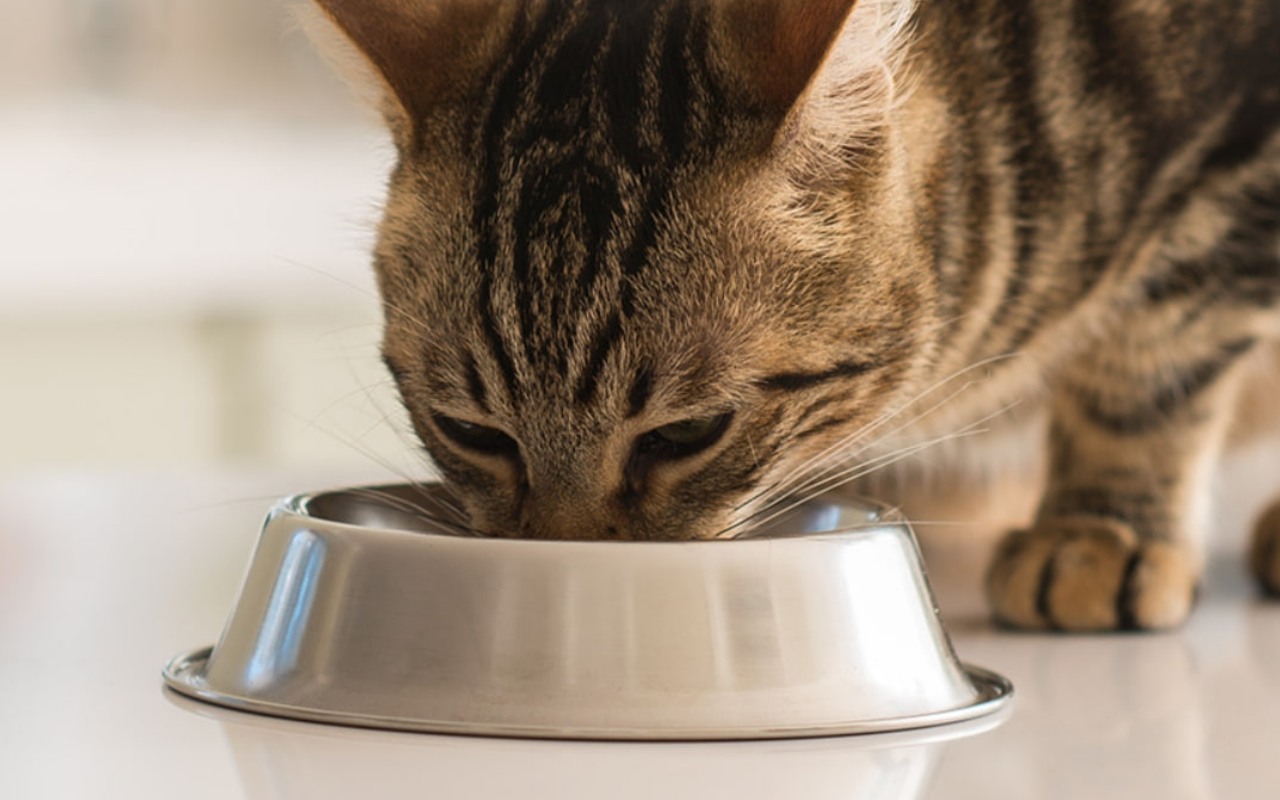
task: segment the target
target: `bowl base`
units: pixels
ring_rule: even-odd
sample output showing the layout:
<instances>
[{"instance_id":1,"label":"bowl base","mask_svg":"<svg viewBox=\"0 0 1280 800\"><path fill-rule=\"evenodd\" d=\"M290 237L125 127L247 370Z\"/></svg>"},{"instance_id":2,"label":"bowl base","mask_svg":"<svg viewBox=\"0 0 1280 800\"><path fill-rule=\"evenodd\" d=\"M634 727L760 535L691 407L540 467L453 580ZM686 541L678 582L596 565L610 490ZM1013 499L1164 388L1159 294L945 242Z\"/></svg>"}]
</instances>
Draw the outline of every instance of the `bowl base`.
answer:
<instances>
[{"instance_id":1,"label":"bowl base","mask_svg":"<svg viewBox=\"0 0 1280 800\"><path fill-rule=\"evenodd\" d=\"M958 723L999 712L1011 704L1014 687L1004 676L966 663L961 666L977 691L976 700L964 706L931 713L895 718L806 725L793 721L774 727L735 728L712 725L696 728L629 727L625 728L588 728L506 724L360 714L353 710L294 706L216 691L205 682L205 672L212 650L211 646L176 656L162 672L165 685L184 696L230 709L299 721L398 731L512 738L627 741L721 741L806 738L883 733Z\"/></svg>"}]
</instances>

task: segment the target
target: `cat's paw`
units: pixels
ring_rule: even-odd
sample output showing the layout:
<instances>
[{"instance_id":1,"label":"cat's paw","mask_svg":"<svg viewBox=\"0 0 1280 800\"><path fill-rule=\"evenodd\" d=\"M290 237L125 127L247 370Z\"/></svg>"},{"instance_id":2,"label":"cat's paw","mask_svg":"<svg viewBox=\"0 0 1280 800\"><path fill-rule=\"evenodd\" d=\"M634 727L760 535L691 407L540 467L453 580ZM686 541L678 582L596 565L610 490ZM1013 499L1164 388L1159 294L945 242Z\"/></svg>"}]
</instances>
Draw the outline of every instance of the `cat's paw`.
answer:
<instances>
[{"instance_id":1,"label":"cat's paw","mask_svg":"<svg viewBox=\"0 0 1280 800\"><path fill-rule=\"evenodd\" d=\"M1187 548L1168 541L1140 541L1131 528L1120 521L1094 517L1074 517L1041 522L1034 529L1011 532L999 545L986 577L986 593L997 623L1024 629L1047 629L1080 632L1141 629L1150 630L1177 627L1187 618L1193 604L1198 577L1195 559Z\"/></svg>"},{"instance_id":2,"label":"cat's paw","mask_svg":"<svg viewBox=\"0 0 1280 800\"><path fill-rule=\"evenodd\" d=\"M1265 592L1276 597L1280 597L1280 500L1269 508L1259 519L1254 528L1250 557L1250 564L1252 572Z\"/></svg>"}]
</instances>

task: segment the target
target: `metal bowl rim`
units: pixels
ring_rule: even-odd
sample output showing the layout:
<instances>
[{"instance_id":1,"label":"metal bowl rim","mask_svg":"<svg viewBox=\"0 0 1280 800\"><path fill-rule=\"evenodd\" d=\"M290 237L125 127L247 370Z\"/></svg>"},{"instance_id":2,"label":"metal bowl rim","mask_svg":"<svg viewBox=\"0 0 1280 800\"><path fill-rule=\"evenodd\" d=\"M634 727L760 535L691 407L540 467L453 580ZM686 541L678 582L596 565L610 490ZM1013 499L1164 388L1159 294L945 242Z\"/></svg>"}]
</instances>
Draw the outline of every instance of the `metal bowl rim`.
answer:
<instances>
[{"instance_id":1,"label":"metal bowl rim","mask_svg":"<svg viewBox=\"0 0 1280 800\"><path fill-rule=\"evenodd\" d=\"M362 525L315 515L308 507L318 497L412 486L418 488L433 486L439 483L414 484L399 483L395 484L374 484L297 493L285 496L275 501L268 514L268 521L287 514L334 531L369 532L398 536L411 536L451 542L482 542L491 547L501 542L504 546L571 547L608 547L613 550L629 547L672 547L744 545L750 543L768 542L775 546L784 542L842 541L880 534L909 535L914 542L914 533L909 522L895 507L866 498L814 499L797 505L792 511L798 511L804 505L819 503L842 508L864 508L879 514L873 522L863 525L810 532L762 534L758 535L708 539L627 540L620 541L555 539L530 539L460 535L442 531L410 530L393 527Z\"/></svg>"},{"instance_id":2,"label":"metal bowl rim","mask_svg":"<svg viewBox=\"0 0 1280 800\"><path fill-rule=\"evenodd\" d=\"M699 728L662 729L652 728L590 728L474 723L380 716L287 705L217 692L203 685L203 674L214 647L210 646L176 655L162 670L163 682L172 690L192 699L229 709L297 721L394 731L527 739L560 739L614 741L726 741L807 738L886 733L959 723L998 712L1009 706L1014 696L1013 684L1001 674L963 662L959 664L977 691L977 698L964 706L925 714L871 720L788 726L739 728L710 726Z\"/></svg>"}]
</instances>

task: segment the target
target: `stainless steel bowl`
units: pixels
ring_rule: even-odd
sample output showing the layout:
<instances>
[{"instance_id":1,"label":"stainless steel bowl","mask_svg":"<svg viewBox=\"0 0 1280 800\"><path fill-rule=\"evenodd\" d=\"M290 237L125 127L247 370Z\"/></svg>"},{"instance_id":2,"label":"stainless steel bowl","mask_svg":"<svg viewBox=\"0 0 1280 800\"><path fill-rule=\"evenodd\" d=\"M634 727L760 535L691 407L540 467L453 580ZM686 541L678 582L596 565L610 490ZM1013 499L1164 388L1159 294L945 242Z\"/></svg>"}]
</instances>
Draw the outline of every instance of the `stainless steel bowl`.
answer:
<instances>
[{"instance_id":1,"label":"stainless steel bowl","mask_svg":"<svg viewBox=\"0 0 1280 800\"><path fill-rule=\"evenodd\" d=\"M390 486L285 498L269 514L238 601L217 646L173 659L164 672L169 687L215 704L297 719L409 730L514 736L654 740L770 738L887 731L959 721L994 711L1010 699L1012 688L1001 676L958 662L938 617L908 525L878 509L819 501L806 504L749 538L699 542L606 542L502 540L455 536L406 509L419 505L421 488Z\"/></svg>"}]
</instances>

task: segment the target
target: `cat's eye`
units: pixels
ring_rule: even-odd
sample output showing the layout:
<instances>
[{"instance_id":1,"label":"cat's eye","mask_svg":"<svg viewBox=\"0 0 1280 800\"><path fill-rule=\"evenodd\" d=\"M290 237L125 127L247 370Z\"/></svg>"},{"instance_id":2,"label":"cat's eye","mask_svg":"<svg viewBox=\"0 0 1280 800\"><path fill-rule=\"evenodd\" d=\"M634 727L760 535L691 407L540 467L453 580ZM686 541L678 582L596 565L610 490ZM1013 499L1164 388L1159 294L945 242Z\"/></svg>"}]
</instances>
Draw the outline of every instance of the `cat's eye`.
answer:
<instances>
[{"instance_id":1,"label":"cat's eye","mask_svg":"<svg viewBox=\"0 0 1280 800\"><path fill-rule=\"evenodd\" d=\"M683 458L704 450L717 442L725 432L732 418L731 412L712 416L684 420L659 427L641 436L637 442L637 454L661 458Z\"/></svg>"},{"instance_id":2,"label":"cat's eye","mask_svg":"<svg viewBox=\"0 0 1280 800\"><path fill-rule=\"evenodd\" d=\"M495 428L474 423L441 414L435 414L432 418L436 428L446 437L463 448L490 455L515 456L519 451L518 445L514 439L505 433Z\"/></svg>"}]
</instances>

